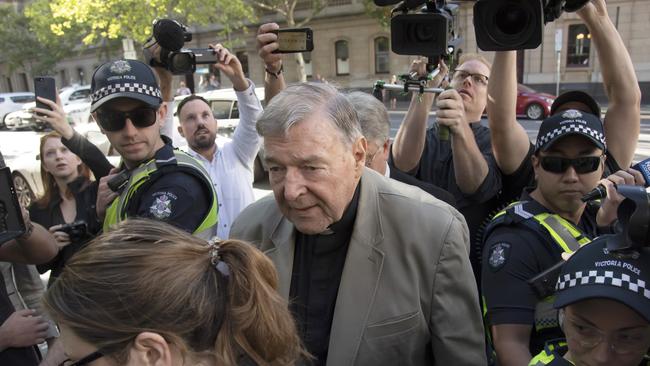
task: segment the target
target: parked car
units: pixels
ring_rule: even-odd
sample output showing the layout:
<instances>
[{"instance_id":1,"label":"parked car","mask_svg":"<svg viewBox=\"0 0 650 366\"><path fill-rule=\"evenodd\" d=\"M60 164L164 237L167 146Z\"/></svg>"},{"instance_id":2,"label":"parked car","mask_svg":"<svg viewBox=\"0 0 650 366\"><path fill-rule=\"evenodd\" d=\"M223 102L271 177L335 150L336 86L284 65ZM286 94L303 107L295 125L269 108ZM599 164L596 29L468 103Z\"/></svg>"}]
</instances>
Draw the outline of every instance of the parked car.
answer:
<instances>
[{"instance_id":1,"label":"parked car","mask_svg":"<svg viewBox=\"0 0 650 366\"><path fill-rule=\"evenodd\" d=\"M16 111L21 110L26 103L33 102L35 98L34 94L30 92L18 92L14 93L0 93L0 129L7 128L4 122L6 116L10 113Z\"/></svg>"},{"instance_id":2,"label":"parked car","mask_svg":"<svg viewBox=\"0 0 650 366\"><path fill-rule=\"evenodd\" d=\"M73 123L86 123L91 121L90 112L90 95L91 91L89 85L81 86L75 85L61 89L59 94L64 110L68 115L69 120ZM14 129L31 128L38 131L45 129L46 125L34 119L30 110L35 107L35 101L34 102L24 105L23 109L9 114L6 119L6 124L8 128Z\"/></svg>"},{"instance_id":3,"label":"parked car","mask_svg":"<svg viewBox=\"0 0 650 366\"><path fill-rule=\"evenodd\" d=\"M204 92L197 94L209 101L214 116L218 123L218 133L217 144L226 142L231 136L239 122L239 112L237 99L235 91L231 88L227 89L221 89ZM264 178L269 169L264 162L264 152L262 146L256 158L254 168L254 181L256 182ZM265 95L263 87L255 88L255 92L260 101L264 104ZM176 133L179 122L176 108L174 111L174 133ZM187 95L175 97L175 109L180 102L187 97ZM180 144L187 144L181 136L175 136L175 141L178 140L184 141Z\"/></svg>"},{"instance_id":4,"label":"parked car","mask_svg":"<svg viewBox=\"0 0 650 366\"><path fill-rule=\"evenodd\" d=\"M24 207L28 207L36 198L43 194L43 186L40 175L40 158L38 150L41 133L20 133L20 146L14 145L7 149L5 160L7 164L12 170L12 176L19 201ZM91 123L77 129L78 132L85 136L101 150L108 158L115 167L119 164L120 158L112 149L108 140L95 123ZM3 154L5 154L5 149L6 143L3 143Z\"/></svg>"},{"instance_id":5,"label":"parked car","mask_svg":"<svg viewBox=\"0 0 650 366\"><path fill-rule=\"evenodd\" d=\"M530 119L537 120L542 119L550 115L550 108L555 98L556 97L550 94L538 92L531 88L522 84L518 84L517 96L516 113L520 116L525 116Z\"/></svg>"}]
</instances>

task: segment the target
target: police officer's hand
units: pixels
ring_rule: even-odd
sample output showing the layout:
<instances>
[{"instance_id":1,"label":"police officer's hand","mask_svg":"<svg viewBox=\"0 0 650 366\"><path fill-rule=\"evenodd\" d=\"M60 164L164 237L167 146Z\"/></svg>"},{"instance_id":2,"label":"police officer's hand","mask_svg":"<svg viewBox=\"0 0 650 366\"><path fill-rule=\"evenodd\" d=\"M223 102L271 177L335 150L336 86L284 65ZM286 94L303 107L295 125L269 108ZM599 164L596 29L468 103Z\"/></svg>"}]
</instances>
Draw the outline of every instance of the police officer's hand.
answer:
<instances>
[{"instance_id":1,"label":"police officer's hand","mask_svg":"<svg viewBox=\"0 0 650 366\"><path fill-rule=\"evenodd\" d=\"M59 250L68 245L71 243L69 235L65 232L61 231L59 231L60 229L63 225L61 224L59 225L55 225L49 228L48 231L53 234L53 235L56 240L57 245Z\"/></svg>"},{"instance_id":2,"label":"police officer's hand","mask_svg":"<svg viewBox=\"0 0 650 366\"><path fill-rule=\"evenodd\" d=\"M282 54L271 53L279 48L277 33L271 32L280 29L279 25L275 23L266 23L259 27L256 39L257 43L258 54L263 61L267 70L276 74L280 69L282 65Z\"/></svg>"},{"instance_id":3,"label":"police officer's hand","mask_svg":"<svg viewBox=\"0 0 650 366\"><path fill-rule=\"evenodd\" d=\"M44 103L52 109L36 108L32 108L33 117L37 120L48 124L63 137L67 139L73 138L74 130L68 122L67 117L62 105L60 98L57 93L57 98L56 103L48 99L37 97L38 101Z\"/></svg>"},{"instance_id":4,"label":"police officer's hand","mask_svg":"<svg viewBox=\"0 0 650 366\"><path fill-rule=\"evenodd\" d=\"M610 175L606 178L602 180L598 183L606 188L607 196L603 199L599 210L597 214L597 224L604 227L610 225L616 220L618 207L625 197L619 194L616 189L616 186L621 185L633 185L644 186L645 180L642 174L638 171L631 168L624 170L620 170Z\"/></svg>"},{"instance_id":5,"label":"police officer's hand","mask_svg":"<svg viewBox=\"0 0 650 366\"><path fill-rule=\"evenodd\" d=\"M219 61L214 65L218 69L231 80L234 90L239 91L243 91L248 88L249 84L244 74L242 66L237 57L230 53L231 52L219 43L215 44L211 44L208 46L215 51Z\"/></svg>"},{"instance_id":6,"label":"police officer's hand","mask_svg":"<svg viewBox=\"0 0 650 366\"><path fill-rule=\"evenodd\" d=\"M0 327L0 335L4 348L15 347L27 347L44 342L47 335L48 323L36 311L29 309L15 311L10 315Z\"/></svg>"},{"instance_id":7,"label":"police officer's hand","mask_svg":"<svg viewBox=\"0 0 650 366\"><path fill-rule=\"evenodd\" d=\"M448 127L453 135L459 137L464 136L469 127L462 98L458 92L453 89L449 89L442 92L438 97L436 104L438 108L436 120L439 125Z\"/></svg>"},{"instance_id":8,"label":"police officer's hand","mask_svg":"<svg viewBox=\"0 0 650 366\"><path fill-rule=\"evenodd\" d=\"M118 168L114 168L110 170L109 174L101 178L99 182L97 195L96 208L97 216L101 223L104 220L107 208L111 203L118 195L118 193L112 191L107 183L120 172Z\"/></svg>"}]
</instances>

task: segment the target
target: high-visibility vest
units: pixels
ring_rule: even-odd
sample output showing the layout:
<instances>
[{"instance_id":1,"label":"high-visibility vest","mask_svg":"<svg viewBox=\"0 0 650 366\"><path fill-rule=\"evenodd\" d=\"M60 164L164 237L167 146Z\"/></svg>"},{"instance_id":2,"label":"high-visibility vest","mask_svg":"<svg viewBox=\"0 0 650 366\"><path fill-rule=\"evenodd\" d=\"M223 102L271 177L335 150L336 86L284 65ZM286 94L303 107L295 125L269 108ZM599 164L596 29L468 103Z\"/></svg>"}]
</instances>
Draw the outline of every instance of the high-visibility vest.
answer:
<instances>
[{"instance_id":1,"label":"high-visibility vest","mask_svg":"<svg viewBox=\"0 0 650 366\"><path fill-rule=\"evenodd\" d=\"M103 225L103 231L107 232L115 225L128 217L127 209L132 201L139 199L140 189L146 184L147 186L157 180L166 173L180 171L185 172L198 178L203 184L208 192L211 192L210 209L198 227L194 230L193 234L198 234L213 227L218 222L218 207L217 196L213 186L209 175L201 163L187 154L179 150L173 150L174 155L168 159L160 160L152 159L142 164L133 170L126 186L121 193L111 204L107 209L105 219Z\"/></svg>"},{"instance_id":2,"label":"high-visibility vest","mask_svg":"<svg viewBox=\"0 0 650 366\"><path fill-rule=\"evenodd\" d=\"M543 366L547 365L552 366L556 363L558 366L565 365L574 365L570 361L563 359L563 355L568 351L566 340L554 340L546 343L544 349L529 362L529 366Z\"/></svg>"},{"instance_id":3,"label":"high-visibility vest","mask_svg":"<svg viewBox=\"0 0 650 366\"><path fill-rule=\"evenodd\" d=\"M495 215L486 229L484 236L484 242L497 227L506 225L522 225L558 246L563 252L572 253L583 245L592 241L587 237L572 223L558 215L545 211L533 212L529 201L519 201L511 204ZM558 327L557 311L553 306L554 296L549 296L538 301L535 311L535 327L536 331ZM491 337L489 325L487 321L487 308L485 298L482 299L483 314L488 346L491 347ZM495 357L493 354L488 356Z\"/></svg>"}]
</instances>

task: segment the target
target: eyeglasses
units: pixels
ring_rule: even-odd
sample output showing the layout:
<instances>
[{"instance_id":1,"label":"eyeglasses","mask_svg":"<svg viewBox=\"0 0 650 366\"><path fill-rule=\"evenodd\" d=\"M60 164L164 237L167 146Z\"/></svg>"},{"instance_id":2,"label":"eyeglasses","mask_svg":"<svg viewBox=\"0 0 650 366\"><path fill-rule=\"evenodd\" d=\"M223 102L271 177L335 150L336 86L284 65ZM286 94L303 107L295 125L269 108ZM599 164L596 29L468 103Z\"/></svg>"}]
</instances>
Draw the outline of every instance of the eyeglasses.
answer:
<instances>
[{"instance_id":1,"label":"eyeglasses","mask_svg":"<svg viewBox=\"0 0 650 366\"><path fill-rule=\"evenodd\" d=\"M453 75L453 79L457 81L462 81L471 76L472 80L476 83L480 85L487 86L489 78L487 76L477 73L470 73L464 70L455 70Z\"/></svg>"},{"instance_id":2,"label":"eyeglasses","mask_svg":"<svg viewBox=\"0 0 650 366\"><path fill-rule=\"evenodd\" d=\"M616 353L621 355L645 351L650 337L650 328L646 327L635 330L617 331L609 334L591 326L582 324L570 319L565 319L565 331L567 338L571 338L577 342L580 346L586 349L593 349L604 341L607 340L612 350Z\"/></svg>"},{"instance_id":3,"label":"eyeglasses","mask_svg":"<svg viewBox=\"0 0 650 366\"><path fill-rule=\"evenodd\" d=\"M104 356L102 352L98 350L90 354L75 362L71 361L73 360L68 359L62 362L59 366L82 366L87 365L92 362Z\"/></svg>"},{"instance_id":4,"label":"eyeglasses","mask_svg":"<svg viewBox=\"0 0 650 366\"><path fill-rule=\"evenodd\" d=\"M551 156L541 157L541 165L544 170L553 173L564 173L572 165L576 173L583 174L594 172L599 168L601 161L601 156L595 156L581 157L573 159Z\"/></svg>"},{"instance_id":5,"label":"eyeglasses","mask_svg":"<svg viewBox=\"0 0 650 366\"><path fill-rule=\"evenodd\" d=\"M130 119L133 124L136 128L145 128L151 126L156 122L157 116L156 117L157 108L149 107L140 107L127 112L107 109L99 109L96 114L99 125L105 130L111 132L115 132L123 129L126 123L126 118Z\"/></svg>"}]
</instances>

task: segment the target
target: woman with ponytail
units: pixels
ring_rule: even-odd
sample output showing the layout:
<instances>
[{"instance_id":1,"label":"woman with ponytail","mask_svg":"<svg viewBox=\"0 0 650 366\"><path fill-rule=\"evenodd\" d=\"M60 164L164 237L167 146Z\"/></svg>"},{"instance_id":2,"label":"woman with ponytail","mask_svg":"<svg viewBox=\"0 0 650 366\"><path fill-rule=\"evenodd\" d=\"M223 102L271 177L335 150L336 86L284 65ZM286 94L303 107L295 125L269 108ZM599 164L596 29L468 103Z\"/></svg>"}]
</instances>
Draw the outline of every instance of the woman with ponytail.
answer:
<instances>
[{"instance_id":1,"label":"woman with ponytail","mask_svg":"<svg viewBox=\"0 0 650 366\"><path fill-rule=\"evenodd\" d=\"M112 231L97 238L71 259L63 273L44 296L45 309L59 325L69 365L177 365L293 365L306 357L286 302L276 291L278 283L277 274L271 262L264 254L245 242L230 240L209 243L162 222L143 219L129 219Z\"/></svg>"}]
</instances>

